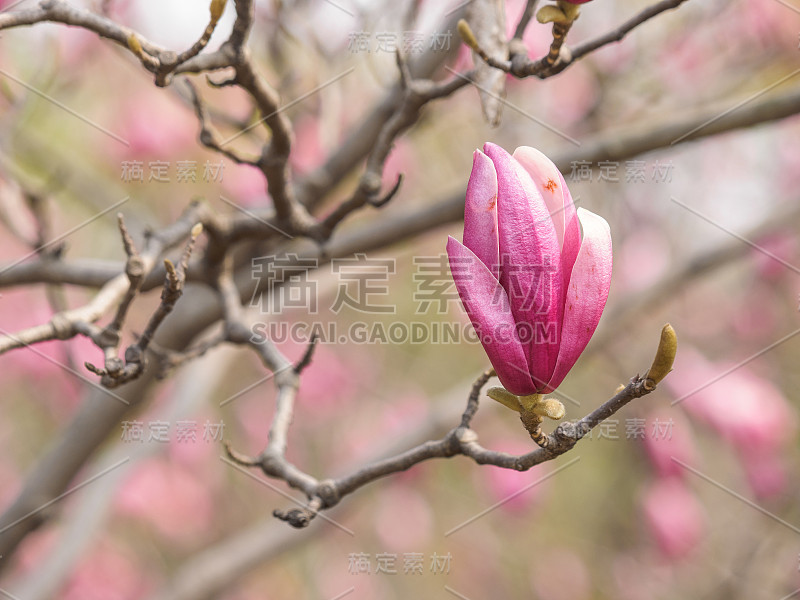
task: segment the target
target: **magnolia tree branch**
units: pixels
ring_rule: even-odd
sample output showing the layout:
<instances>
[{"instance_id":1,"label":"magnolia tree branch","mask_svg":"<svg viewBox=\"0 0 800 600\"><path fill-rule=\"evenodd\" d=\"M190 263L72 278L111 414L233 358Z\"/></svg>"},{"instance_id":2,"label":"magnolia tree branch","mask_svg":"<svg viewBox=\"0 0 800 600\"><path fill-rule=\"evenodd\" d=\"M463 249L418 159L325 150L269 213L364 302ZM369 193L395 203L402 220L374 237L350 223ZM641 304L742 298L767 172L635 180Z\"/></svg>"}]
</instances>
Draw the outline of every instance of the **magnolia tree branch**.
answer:
<instances>
[{"instance_id":1,"label":"magnolia tree branch","mask_svg":"<svg viewBox=\"0 0 800 600\"><path fill-rule=\"evenodd\" d=\"M157 374L156 369L146 369L142 376L112 392L99 385L92 384L85 387L85 398L73 418L43 454L36 464L27 474L23 485L13 502L0 516L0 555L9 557L24 538L55 514L54 502L61 498L85 462L107 439L129 410L134 410L144 402ZM223 315L217 296L203 287L196 286L192 291L193 302L184 304L173 316L168 327L160 328L155 341L162 347L177 351L188 347L200 333L221 319ZM0 563L1 571L11 562L3 559ZM246 298L253 293L251 289L245 291Z\"/></svg>"},{"instance_id":2,"label":"magnolia tree branch","mask_svg":"<svg viewBox=\"0 0 800 600\"><path fill-rule=\"evenodd\" d=\"M614 30L571 49L563 43L572 24L571 20L553 22L553 40L548 54L538 60L533 61L528 57L524 45L520 44L522 34L531 17L534 2L528 3L510 45L510 56L508 60L502 60L489 56L479 45L468 25L464 22L459 28L459 32L466 43L475 50L479 57L490 66L504 71L518 78L534 76L543 79L557 74L563 71L576 61L609 44L620 41L635 28L663 12L676 8L688 0L663 0L643 10Z\"/></svg>"},{"instance_id":3,"label":"magnolia tree branch","mask_svg":"<svg viewBox=\"0 0 800 600\"><path fill-rule=\"evenodd\" d=\"M675 9L688 0L662 0L646 8L612 31L572 48L569 52L570 59L559 64L547 75L553 75L562 71L572 63L609 44L621 41L624 37L634 29L649 20L669 10Z\"/></svg>"},{"instance_id":4,"label":"magnolia tree branch","mask_svg":"<svg viewBox=\"0 0 800 600\"><path fill-rule=\"evenodd\" d=\"M130 293L130 278L123 272L106 282L90 303L82 307L55 314L48 323L32 327L13 334L8 332L0 337L0 354L10 350L53 339L65 340L87 332L86 324L92 324L109 312L118 308ZM175 245L190 234L192 229L201 218L204 207L198 203L193 203L176 223L148 237L145 247L140 256L141 271L144 274L150 271L161 253Z\"/></svg>"},{"instance_id":5,"label":"magnolia tree branch","mask_svg":"<svg viewBox=\"0 0 800 600\"><path fill-rule=\"evenodd\" d=\"M343 498L375 480L408 469L421 462L436 458L449 458L460 455L467 456L477 463L524 471L544 462L554 459L570 450L595 427L612 416L629 402L655 390L657 385L671 370L677 344L673 329L666 325L653 364L644 376L636 375L611 398L598 408L579 420L561 423L539 448L521 456L486 449L479 444L477 433L470 428L471 421L478 409L481 390L494 374L493 369L485 372L474 382L460 425L452 429L441 439L422 443L396 455L365 466L348 475L332 479L319 480L301 471L285 459L285 437L291 417L292 404L296 387L290 384L278 384L279 398L267 448L257 457L247 457L232 450L230 444L226 446L230 458L239 465L260 468L267 476L285 481L288 485L305 493L308 503L304 506L285 511L276 510L273 515L297 528L306 527L317 514L338 504Z\"/></svg>"},{"instance_id":6,"label":"magnolia tree branch","mask_svg":"<svg viewBox=\"0 0 800 600\"><path fill-rule=\"evenodd\" d=\"M206 548L187 560L180 566L166 585L150 598L150 600L204 600L218 596L230 586L275 556L297 546L318 539L317 535L325 535L325 529L299 531L288 528L270 517L249 525ZM456 384L448 392L431 400L432 411L409 427L406 432L395 438L383 440L370 452L370 462L377 462L446 432L462 411L461 385ZM343 503L325 513L335 519L348 508ZM355 465L346 465L342 472L348 472L359 467Z\"/></svg>"},{"instance_id":7,"label":"magnolia tree branch","mask_svg":"<svg viewBox=\"0 0 800 600\"><path fill-rule=\"evenodd\" d=\"M535 14L538 0L527 0L525 8L516 27L513 38L513 40L517 40L521 41L526 30L531 20Z\"/></svg>"},{"instance_id":8,"label":"magnolia tree branch","mask_svg":"<svg viewBox=\"0 0 800 600\"><path fill-rule=\"evenodd\" d=\"M74 6L62 0L43 0L36 9L27 9L0 13L0 30L31 25L44 22L52 22L81 27L113 41L127 48L131 46L131 39L135 38L139 48L152 60L143 62L151 71L160 72L161 79L156 80L162 85L167 84L166 77L173 72L180 73L194 73L219 69L230 66L230 57L225 46L219 51L206 55L195 55L190 52L180 55L148 40L130 28L121 25L108 18L79 7ZM179 63L179 57L184 58Z\"/></svg>"},{"instance_id":9,"label":"magnolia tree branch","mask_svg":"<svg viewBox=\"0 0 800 600\"><path fill-rule=\"evenodd\" d=\"M191 253L202 230L202 224L194 224L184 251L176 268L168 259L163 260L167 273L163 286L161 301L137 341L126 349L124 362L116 356L119 342L119 329L128 306L139 287L143 273L138 269L134 278L126 268L126 272L131 280L131 288L122 303L115 319L109 327L95 333L90 330L87 334L104 352L106 359L104 368L98 368L88 362L84 363L87 369L101 377L101 384L107 388L113 388L138 378L142 374L147 363L147 350L157 330L182 296L185 282L185 273ZM129 264L139 257L135 254L130 257ZM141 263L140 259L134 263L138 267Z\"/></svg>"}]
</instances>

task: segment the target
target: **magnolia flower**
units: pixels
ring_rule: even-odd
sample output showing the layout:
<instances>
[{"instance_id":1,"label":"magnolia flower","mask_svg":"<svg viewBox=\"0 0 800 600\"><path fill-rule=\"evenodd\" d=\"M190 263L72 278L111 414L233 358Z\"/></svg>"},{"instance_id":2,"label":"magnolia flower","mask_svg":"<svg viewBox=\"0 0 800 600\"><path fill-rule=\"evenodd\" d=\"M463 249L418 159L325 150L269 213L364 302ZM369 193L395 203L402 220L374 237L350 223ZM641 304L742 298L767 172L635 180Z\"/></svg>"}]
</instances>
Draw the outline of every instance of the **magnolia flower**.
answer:
<instances>
[{"instance_id":1,"label":"magnolia flower","mask_svg":"<svg viewBox=\"0 0 800 600\"><path fill-rule=\"evenodd\" d=\"M472 173L467 187L463 244L449 236L447 248L452 273L459 295L501 383L511 395L520 396L525 409L525 397L537 398L556 389L583 351L597 326L608 296L612 266L610 228L604 219L582 208L576 210L562 175L549 159L532 147L519 147L512 156L495 144L487 143L483 152L475 150ZM518 411L512 401L492 395L495 399Z\"/></svg>"}]
</instances>

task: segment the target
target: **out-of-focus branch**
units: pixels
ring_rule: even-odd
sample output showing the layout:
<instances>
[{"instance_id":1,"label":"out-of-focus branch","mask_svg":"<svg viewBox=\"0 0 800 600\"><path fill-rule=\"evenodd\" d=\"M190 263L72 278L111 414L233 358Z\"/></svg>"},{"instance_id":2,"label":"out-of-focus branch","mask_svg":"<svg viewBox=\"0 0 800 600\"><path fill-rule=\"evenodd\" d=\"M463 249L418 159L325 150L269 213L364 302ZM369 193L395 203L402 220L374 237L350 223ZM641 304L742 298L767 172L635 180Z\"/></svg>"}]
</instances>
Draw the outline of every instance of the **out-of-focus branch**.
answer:
<instances>
[{"instance_id":1,"label":"out-of-focus branch","mask_svg":"<svg viewBox=\"0 0 800 600\"><path fill-rule=\"evenodd\" d=\"M397 192L402 180L399 178L394 188L385 195L379 198L382 175L385 163L396 139L419 119L423 107L433 100L442 98L453 93L468 83L467 78L454 78L450 81L440 84L427 80L414 80L410 70L402 53L397 51L396 57L403 92L401 101L391 118L387 120L381 128L371 151L368 156L366 168L353 195L334 210L322 223L324 231L328 234L349 214L368 203L378 207L385 205Z\"/></svg>"},{"instance_id":2,"label":"out-of-focus branch","mask_svg":"<svg viewBox=\"0 0 800 600\"><path fill-rule=\"evenodd\" d=\"M167 448L160 444L129 444L118 435L110 435L105 447L84 469L85 473L105 472L108 465L120 465L76 493L68 510L69 514L53 540L54 544L37 561L37 569L24 573L20 578L4 583L4 589L11 595L28 600L47 600L56 597L67 579L93 542L116 516L113 509L120 487L133 470L143 461L151 457L163 455ZM176 377L174 391L166 398L164 406L159 406L153 416L157 421L172 422L185 418L187 414L200 411L209 404L219 383L223 381L238 357L236 352L220 352L211 359L190 366ZM114 424L118 432L120 425Z\"/></svg>"},{"instance_id":3,"label":"out-of-focus branch","mask_svg":"<svg viewBox=\"0 0 800 600\"><path fill-rule=\"evenodd\" d=\"M583 161L593 163L624 160L677 143L683 143L783 119L800 113L800 87L795 87L785 92L756 100L733 111L729 108L736 105L736 99L730 99L684 114L668 117L656 123L649 119L641 124L606 132L583 141L580 147L556 155L552 158L562 172L569 173L573 163ZM344 229L326 245L326 255L343 256L347 253L385 247L463 217L463 191L458 191L448 198L395 217L390 221L373 223L369 228ZM0 288L35 283L60 283L92 287L100 287L107 284L124 270L124 263L85 259L53 262L39 258L7 268L0 267ZM262 220L257 220L247 215L216 216L203 221L204 226L220 228L238 240L267 235L270 230L269 214L254 211ZM164 276L163 267L156 266L143 282L142 291L148 291L160 285ZM190 265L186 280L204 280L204 275Z\"/></svg>"},{"instance_id":4,"label":"out-of-focus branch","mask_svg":"<svg viewBox=\"0 0 800 600\"><path fill-rule=\"evenodd\" d=\"M124 271L107 282L90 302L82 307L55 314L48 323L28 328L17 333L0 336L0 354L10 350L48 340L59 339L68 339L84 332L82 324L91 324L116 307L125 297L130 287L130 280ZM152 269L158 256L165 250L175 245L188 235L195 224L201 220L206 207L199 203L192 203L176 223L149 237L141 256L142 268L145 273Z\"/></svg>"},{"instance_id":5,"label":"out-of-focus branch","mask_svg":"<svg viewBox=\"0 0 800 600\"><path fill-rule=\"evenodd\" d=\"M536 11L538 0L527 0L525 8L516 27L513 38L515 40L522 40L524 33L528 26Z\"/></svg>"},{"instance_id":6,"label":"out-of-focus branch","mask_svg":"<svg viewBox=\"0 0 800 600\"><path fill-rule=\"evenodd\" d=\"M787 91L740 105L739 98L728 98L707 106L679 113L654 124L651 120L615 131L603 133L582 142L580 147L555 156L554 161L564 173L570 173L572 162L579 161L592 162L621 160L662 148L668 148L678 144L786 118L800 113L800 85Z\"/></svg>"},{"instance_id":7,"label":"out-of-focus branch","mask_svg":"<svg viewBox=\"0 0 800 600\"><path fill-rule=\"evenodd\" d=\"M400 77L397 83L392 86L383 97L360 121L361 125L354 129L341 143L337 151L331 154L324 164L299 181L296 187L297 200L312 211L324 201L330 190L356 168L362 160L370 155L387 122L396 114L404 99L405 90L403 81ZM440 67L458 50L457 44L453 44L449 52L431 50L408 62L408 71L414 79L425 80L433 77ZM446 21L437 27L436 31L451 33L455 31L457 21L464 15L466 3L449 15Z\"/></svg>"},{"instance_id":8,"label":"out-of-focus branch","mask_svg":"<svg viewBox=\"0 0 800 600\"><path fill-rule=\"evenodd\" d=\"M74 417L26 476L23 486L11 505L0 516L0 555L10 557L20 542L55 513L54 502L61 497L85 462L107 438L109 434L119 423L128 410L134 409L143 402L156 374L154 369L147 369L141 377L117 389L111 398L110 392L99 386L89 388L85 399ZM159 330L156 340L160 346L176 350L187 347L198 334L223 316L216 296L201 287L196 287L192 292L193 302L187 304L170 319L169 326ZM186 237L176 235L181 227L173 226L173 233L159 232L162 237ZM0 564L0 572L11 563L4 559Z\"/></svg>"},{"instance_id":9,"label":"out-of-focus branch","mask_svg":"<svg viewBox=\"0 0 800 600\"><path fill-rule=\"evenodd\" d=\"M603 348L616 336L613 332L624 331L644 315L655 310L668 299L672 298L684 288L713 271L755 252L752 246L739 239L727 238L721 244L690 258L685 262L678 265L668 274L653 285L639 293L625 297L616 303L612 310L604 317L609 326L604 328L595 335L591 346L587 350L587 354ZM756 243L765 236L778 231L795 231L800 224L800 206L795 201L793 208L778 214L742 234L742 238Z\"/></svg>"},{"instance_id":10,"label":"out-of-focus branch","mask_svg":"<svg viewBox=\"0 0 800 600\"><path fill-rule=\"evenodd\" d=\"M248 164L256 167L257 159L253 158L252 159L243 157L230 148L226 148L212 124L208 110L193 83L187 79L185 82L191 96L197 118L200 125L199 141L206 147L227 157L237 164Z\"/></svg>"}]
</instances>

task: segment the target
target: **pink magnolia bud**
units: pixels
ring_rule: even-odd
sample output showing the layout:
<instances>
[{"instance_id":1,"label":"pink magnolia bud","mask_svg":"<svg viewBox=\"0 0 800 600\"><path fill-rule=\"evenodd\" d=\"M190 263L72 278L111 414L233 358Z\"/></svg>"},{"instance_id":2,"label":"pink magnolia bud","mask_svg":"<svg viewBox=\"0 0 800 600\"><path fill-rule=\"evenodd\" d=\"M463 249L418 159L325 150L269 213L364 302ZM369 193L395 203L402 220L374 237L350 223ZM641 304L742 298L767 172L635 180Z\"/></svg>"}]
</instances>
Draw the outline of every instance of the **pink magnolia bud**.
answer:
<instances>
[{"instance_id":1,"label":"pink magnolia bud","mask_svg":"<svg viewBox=\"0 0 800 600\"><path fill-rule=\"evenodd\" d=\"M459 295L503 387L519 396L551 392L560 384L583 351L597 326L608 296L612 266L610 228L604 219L582 208L576 210L562 175L551 161L539 151L529 147L519 147L512 156L495 144L487 143L483 152L476 150L466 196L463 244L450 237L447 246L451 269Z\"/></svg>"}]
</instances>

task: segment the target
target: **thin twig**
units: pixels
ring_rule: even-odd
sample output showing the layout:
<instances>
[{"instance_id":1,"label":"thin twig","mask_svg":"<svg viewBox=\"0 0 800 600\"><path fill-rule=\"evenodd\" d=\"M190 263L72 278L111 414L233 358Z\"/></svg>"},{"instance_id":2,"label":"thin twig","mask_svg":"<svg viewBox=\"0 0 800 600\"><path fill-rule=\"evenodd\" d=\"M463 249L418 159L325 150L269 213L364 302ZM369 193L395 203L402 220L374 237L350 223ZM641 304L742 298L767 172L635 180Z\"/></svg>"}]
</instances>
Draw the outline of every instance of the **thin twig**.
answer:
<instances>
[{"instance_id":1,"label":"thin twig","mask_svg":"<svg viewBox=\"0 0 800 600\"><path fill-rule=\"evenodd\" d=\"M516 27L513 38L521 41L527 28L536 11L536 7L538 3L538 0L527 0L525 8Z\"/></svg>"},{"instance_id":2,"label":"thin twig","mask_svg":"<svg viewBox=\"0 0 800 600\"><path fill-rule=\"evenodd\" d=\"M86 368L101 377L101 384L108 388L114 388L138 378L142 373L147 365L146 353L155 333L182 295L185 282L185 274L191 254L203 227L198 223L192 227L187 243L176 268L168 259L164 260L166 272L160 303L148 322L144 330L135 343L126 349L124 365L111 350L116 350L119 338L119 329L105 329L102 334L107 334L106 342L101 334L100 344L106 354L105 369L100 369L89 363L85 363ZM124 306L117 313L121 325L128 307L143 276L143 270L137 270L135 279L131 279L131 286L128 293L123 299ZM141 258L136 253L120 215L119 221L127 251L131 252L129 264L136 258L138 266L142 264Z\"/></svg>"}]
</instances>

